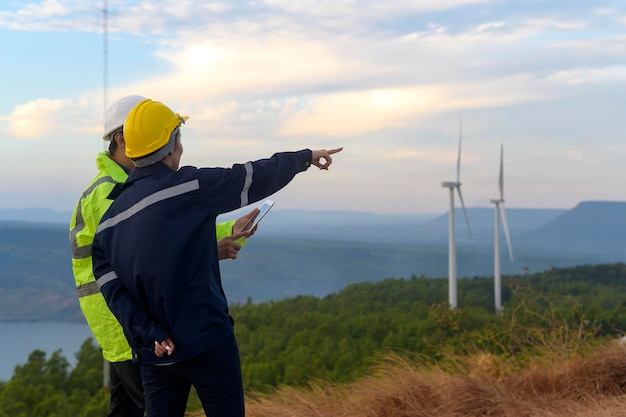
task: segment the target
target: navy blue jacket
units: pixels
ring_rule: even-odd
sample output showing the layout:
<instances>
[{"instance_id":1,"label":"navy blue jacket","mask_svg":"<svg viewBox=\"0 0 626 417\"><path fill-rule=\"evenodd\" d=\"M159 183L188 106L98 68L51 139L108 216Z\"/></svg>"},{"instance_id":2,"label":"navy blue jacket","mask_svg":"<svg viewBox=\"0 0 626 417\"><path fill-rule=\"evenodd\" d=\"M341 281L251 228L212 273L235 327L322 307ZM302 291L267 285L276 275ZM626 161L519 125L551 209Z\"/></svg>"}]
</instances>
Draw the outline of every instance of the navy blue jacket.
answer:
<instances>
[{"instance_id":1,"label":"navy blue jacket","mask_svg":"<svg viewBox=\"0 0 626 417\"><path fill-rule=\"evenodd\" d=\"M222 286L218 258L215 224L217 216L264 199L287 185L297 173L304 171L311 165L312 153L309 149L296 152L277 153L270 158L234 165L230 168L207 168L183 167L175 172L162 162L143 168L136 168L130 175L121 192L104 215L97 229L92 248L94 275L110 309L120 322L133 350L133 361L140 363L160 363L182 361L199 355L233 332L227 301ZM172 355L159 359L154 353L154 341L160 342L171 336L176 348Z\"/></svg>"}]
</instances>

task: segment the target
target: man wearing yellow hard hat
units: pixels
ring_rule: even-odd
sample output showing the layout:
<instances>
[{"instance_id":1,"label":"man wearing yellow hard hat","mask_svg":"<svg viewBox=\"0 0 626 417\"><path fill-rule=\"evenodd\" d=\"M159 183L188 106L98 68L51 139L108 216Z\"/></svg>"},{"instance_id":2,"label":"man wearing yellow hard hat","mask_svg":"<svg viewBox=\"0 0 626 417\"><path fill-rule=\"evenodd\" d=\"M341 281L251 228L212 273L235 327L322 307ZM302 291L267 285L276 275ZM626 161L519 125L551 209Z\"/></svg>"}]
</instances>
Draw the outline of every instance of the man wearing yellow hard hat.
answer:
<instances>
[{"instance_id":1,"label":"man wearing yellow hard hat","mask_svg":"<svg viewBox=\"0 0 626 417\"><path fill-rule=\"evenodd\" d=\"M141 96L129 95L117 100L109 106L105 114L103 139L109 142L108 151L100 152L96 159L97 173L80 197L74 209L70 224L70 233L69 240L72 258L72 267L78 294L80 308L102 352L104 359L109 362L110 386L109 417L143 417L145 409L143 391L138 365L132 362L132 352L120 325L107 306L93 275L92 267L91 246L99 221L112 202L108 197L116 184L124 182L134 167L133 163L125 154L125 142L123 134L123 125L127 115L136 104L147 99ZM237 232L257 213L257 208L236 221L224 222L216 225L219 259L235 259L241 246L236 241L241 235Z\"/></svg>"},{"instance_id":2,"label":"man wearing yellow hard hat","mask_svg":"<svg viewBox=\"0 0 626 417\"><path fill-rule=\"evenodd\" d=\"M125 183L117 189L114 202L104 215L97 229L92 250L94 275L110 309L119 320L133 350L133 361L140 365L148 416L183 417L191 385L195 387L207 417L239 417L245 414L239 354L226 298L222 287L215 234L216 216L259 201L282 189L299 173L307 170L310 164L327 171L332 162L332 156L343 148L276 153L269 158L237 164L229 168L198 168L190 166L179 167L183 149L181 142L181 125L187 120L160 102L147 99L134 106L124 124L126 154L136 166Z\"/></svg>"}]
</instances>

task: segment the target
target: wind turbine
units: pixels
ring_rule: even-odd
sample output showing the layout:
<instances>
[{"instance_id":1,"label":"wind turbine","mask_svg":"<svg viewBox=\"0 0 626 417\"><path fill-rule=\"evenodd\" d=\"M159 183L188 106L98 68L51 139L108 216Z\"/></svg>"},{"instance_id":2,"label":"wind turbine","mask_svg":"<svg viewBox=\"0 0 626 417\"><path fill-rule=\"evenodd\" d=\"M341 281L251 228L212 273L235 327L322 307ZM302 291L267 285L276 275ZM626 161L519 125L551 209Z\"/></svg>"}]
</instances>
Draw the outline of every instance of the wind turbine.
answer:
<instances>
[{"instance_id":1,"label":"wind turbine","mask_svg":"<svg viewBox=\"0 0 626 417\"><path fill-rule=\"evenodd\" d=\"M455 189L457 191L463 210L470 237L470 241L472 240L471 231L467 214L464 204L461 191L460 172L461 146L462 138L462 125L461 118L459 118L459 145L457 161L457 176L456 181L452 181L442 182L442 188L449 188L449 199L450 203L449 214L449 305L453 310L458 306L457 299L456 253L455 240L455 229L454 208L455 210L454 197Z\"/></svg>"},{"instance_id":2,"label":"wind turbine","mask_svg":"<svg viewBox=\"0 0 626 417\"><path fill-rule=\"evenodd\" d=\"M503 168L503 145L501 145L499 181L499 185L500 199L492 199L491 202L495 204L495 210L494 231L495 235L494 242L494 293L495 309L497 313L502 313L502 292L501 285L500 262L500 223L502 222L508 248L509 256L512 262L514 260L508 227L506 219L504 204L504 191Z\"/></svg>"}]
</instances>

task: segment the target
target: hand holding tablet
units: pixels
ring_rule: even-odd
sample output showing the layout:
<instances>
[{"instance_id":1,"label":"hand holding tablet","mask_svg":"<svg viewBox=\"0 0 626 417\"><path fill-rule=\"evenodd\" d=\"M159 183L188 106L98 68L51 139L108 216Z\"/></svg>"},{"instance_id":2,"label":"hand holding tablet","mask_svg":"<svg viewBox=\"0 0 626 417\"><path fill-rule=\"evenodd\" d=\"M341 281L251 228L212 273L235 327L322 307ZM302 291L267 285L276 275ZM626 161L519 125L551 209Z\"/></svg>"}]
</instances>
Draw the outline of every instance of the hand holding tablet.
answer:
<instances>
[{"instance_id":1,"label":"hand holding tablet","mask_svg":"<svg viewBox=\"0 0 626 417\"><path fill-rule=\"evenodd\" d=\"M257 216L250 220L241 230L241 232L252 231L258 224L267 213L274 205L274 201L267 199L259 209L261 209ZM236 240L237 243L242 243L245 238L245 236Z\"/></svg>"}]
</instances>

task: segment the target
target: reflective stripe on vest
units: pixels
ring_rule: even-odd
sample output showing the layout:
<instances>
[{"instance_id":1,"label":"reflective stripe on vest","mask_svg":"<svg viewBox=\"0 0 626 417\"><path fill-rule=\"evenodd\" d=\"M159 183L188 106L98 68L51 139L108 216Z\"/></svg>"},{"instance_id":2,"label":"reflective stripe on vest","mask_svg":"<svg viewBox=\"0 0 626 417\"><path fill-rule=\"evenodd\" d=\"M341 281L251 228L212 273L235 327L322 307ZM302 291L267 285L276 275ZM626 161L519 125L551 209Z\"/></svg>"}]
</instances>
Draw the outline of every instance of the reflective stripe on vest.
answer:
<instances>
[{"instance_id":1,"label":"reflective stripe on vest","mask_svg":"<svg viewBox=\"0 0 626 417\"><path fill-rule=\"evenodd\" d=\"M79 298L88 296L100 293L100 289L96 281L94 281L87 283L83 284L78 287L77 286L78 294Z\"/></svg>"}]
</instances>

